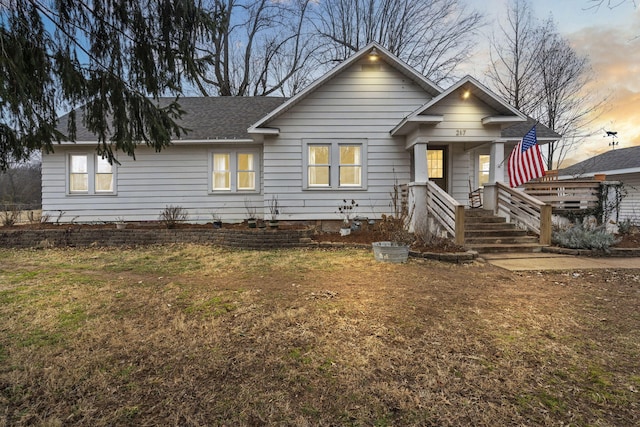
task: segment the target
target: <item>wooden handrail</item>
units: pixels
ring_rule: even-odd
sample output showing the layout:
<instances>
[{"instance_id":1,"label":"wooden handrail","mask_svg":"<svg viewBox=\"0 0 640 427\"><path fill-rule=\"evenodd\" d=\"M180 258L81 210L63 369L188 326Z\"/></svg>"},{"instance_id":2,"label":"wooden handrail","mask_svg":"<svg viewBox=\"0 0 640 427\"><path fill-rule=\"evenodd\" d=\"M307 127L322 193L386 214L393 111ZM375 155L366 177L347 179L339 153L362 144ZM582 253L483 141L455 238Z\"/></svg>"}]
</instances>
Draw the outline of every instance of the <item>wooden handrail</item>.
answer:
<instances>
[{"instance_id":1,"label":"wooden handrail","mask_svg":"<svg viewBox=\"0 0 640 427\"><path fill-rule=\"evenodd\" d=\"M551 218L552 207L549 205L521 191L513 189L497 181L497 196L496 207L497 213L505 216L512 222L517 222L539 235L540 244L547 245L551 244L551 233L552 229Z\"/></svg>"},{"instance_id":2,"label":"wooden handrail","mask_svg":"<svg viewBox=\"0 0 640 427\"><path fill-rule=\"evenodd\" d=\"M460 245L464 245L464 226L465 218L463 205L459 203L452 197L438 186L432 181L427 181L427 209L429 213L450 235L454 237L456 244Z\"/></svg>"}]
</instances>

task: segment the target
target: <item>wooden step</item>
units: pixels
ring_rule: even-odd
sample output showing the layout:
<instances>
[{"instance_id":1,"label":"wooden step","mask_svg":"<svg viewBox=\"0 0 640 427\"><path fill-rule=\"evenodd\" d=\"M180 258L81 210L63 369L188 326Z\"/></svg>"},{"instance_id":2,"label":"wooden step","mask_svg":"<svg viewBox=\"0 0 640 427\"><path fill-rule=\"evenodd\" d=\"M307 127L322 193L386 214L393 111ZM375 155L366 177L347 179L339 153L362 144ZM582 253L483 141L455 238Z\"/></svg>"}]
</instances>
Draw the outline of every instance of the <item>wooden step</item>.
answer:
<instances>
[{"instance_id":1,"label":"wooden step","mask_svg":"<svg viewBox=\"0 0 640 427\"><path fill-rule=\"evenodd\" d=\"M539 240L538 237L532 236L494 236L490 237L477 237L465 238L465 242L468 244L521 244L538 243Z\"/></svg>"},{"instance_id":2,"label":"wooden step","mask_svg":"<svg viewBox=\"0 0 640 427\"><path fill-rule=\"evenodd\" d=\"M465 231L479 231L483 230L490 231L499 231L518 230L513 224L505 223L497 223L475 224L465 224Z\"/></svg>"},{"instance_id":3,"label":"wooden step","mask_svg":"<svg viewBox=\"0 0 640 427\"><path fill-rule=\"evenodd\" d=\"M465 211L465 247L481 253L520 252L540 252L542 247L537 236L531 236L528 232L517 227L514 224L506 222L505 218L493 215L492 212L479 209Z\"/></svg>"},{"instance_id":4,"label":"wooden step","mask_svg":"<svg viewBox=\"0 0 640 427\"><path fill-rule=\"evenodd\" d=\"M487 217L489 216L475 217L469 217L465 216L465 224L476 224L499 223L506 223L506 219L502 217L495 216Z\"/></svg>"},{"instance_id":5,"label":"wooden step","mask_svg":"<svg viewBox=\"0 0 640 427\"><path fill-rule=\"evenodd\" d=\"M514 237L529 236L528 231L519 229L508 229L477 229L473 230L465 229L465 237L471 238L476 237L498 237L505 236Z\"/></svg>"},{"instance_id":6,"label":"wooden step","mask_svg":"<svg viewBox=\"0 0 640 427\"><path fill-rule=\"evenodd\" d=\"M525 252L541 252L543 245L537 244L497 244L469 244L464 246L468 249L474 250L481 254L484 253L492 253Z\"/></svg>"}]
</instances>

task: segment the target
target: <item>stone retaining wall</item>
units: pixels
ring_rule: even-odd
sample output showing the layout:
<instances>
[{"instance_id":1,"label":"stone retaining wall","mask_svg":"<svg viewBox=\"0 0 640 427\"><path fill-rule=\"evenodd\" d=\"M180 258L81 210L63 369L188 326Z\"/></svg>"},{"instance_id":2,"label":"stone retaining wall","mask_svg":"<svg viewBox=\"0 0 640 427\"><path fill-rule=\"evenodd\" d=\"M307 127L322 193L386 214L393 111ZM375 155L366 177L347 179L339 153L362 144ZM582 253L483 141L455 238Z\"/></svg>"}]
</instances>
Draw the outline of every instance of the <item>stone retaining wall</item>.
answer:
<instances>
[{"instance_id":1,"label":"stone retaining wall","mask_svg":"<svg viewBox=\"0 0 640 427\"><path fill-rule=\"evenodd\" d=\"M18 229L0 230L0 247L9 248L97 247L133 246L178 243L186 243L207 244L246 249L270 249L299 247L338 248L351 247L371 250L371 244L358 244L338 242L316 242L312 240L314 228L300 230L240 229L146 229L130 228L121 230L115 229L85 227L79 225L75 226L63 226L51 229ZM454 263L470 262L477 258L478 254L472 251L460 253L423 253L410 251L410 257L424 258Z\"/></svg>"},{"instance_id":2,"label":"stone retaining wall","mask_svg":"<svg viewBox=\"0 0 640 427\"><path fill-rule=\"evenodd\" d=\"M35 229L24 230L16 229L0 231L0 247L11 248L79 247L100 246L131 246L176 243L189 243L212 244L224 246L252 249L264 249L298 247L309 246L312 242L313 229L295 230L274 230L264 229L248 230L226 229L127 229L123 230L60 226L59 229Z\"/></svg>"}]
</instances>

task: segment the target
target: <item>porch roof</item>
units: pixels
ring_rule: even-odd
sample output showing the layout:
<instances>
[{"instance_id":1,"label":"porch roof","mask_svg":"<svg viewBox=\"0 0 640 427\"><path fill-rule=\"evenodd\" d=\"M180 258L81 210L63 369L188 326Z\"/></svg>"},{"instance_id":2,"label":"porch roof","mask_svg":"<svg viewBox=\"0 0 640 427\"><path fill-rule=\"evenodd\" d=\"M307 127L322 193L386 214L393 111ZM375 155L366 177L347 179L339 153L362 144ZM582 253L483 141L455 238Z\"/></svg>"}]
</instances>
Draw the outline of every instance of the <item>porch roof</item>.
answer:
<instances>
[{"instance_id":1,"label":"porch roof","mask_svg":"<svg viewBox=\"0 0 640 427\"><path fill-rule=\"evenodd\" d=\"M500 97L494 93L471 76L467 75L437 96L426 103L403 119L399 124L390 131L391 135L395 136L408 134L420 124L435 124L441 121L429 120L425 120L425 117L436 117L428 114L428 110L440 103L447 97L457 91L466 96L473 96L483 102L496 111L495 115L482 118L482 124L505 124L522 122L526 122L528 117L507 103ZM520 136L524 136L525 132Z\"/></svg>"}]
</instances>

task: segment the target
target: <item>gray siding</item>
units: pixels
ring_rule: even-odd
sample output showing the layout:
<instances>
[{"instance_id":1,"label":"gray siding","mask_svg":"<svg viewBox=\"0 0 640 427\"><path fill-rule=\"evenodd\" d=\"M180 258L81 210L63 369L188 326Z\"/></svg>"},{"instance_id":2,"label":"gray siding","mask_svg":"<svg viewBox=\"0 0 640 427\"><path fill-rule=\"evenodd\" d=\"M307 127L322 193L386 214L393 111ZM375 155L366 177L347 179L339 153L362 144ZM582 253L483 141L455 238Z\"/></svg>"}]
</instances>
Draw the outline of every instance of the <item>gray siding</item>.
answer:
<instances>
[{"instance_id":1,"label":"gray siding","mask_svg":"<svg viewBox=\"0 0 640 427\"><path fill-rule=\"evenodd\" d=\"M453 142L460 143L464 141L492 141L501 137L501 130L499 125L482 125L482 119L488 116L495 115L496 111L483 102L473 96L468 100L462 101L457 98L457 92L454 92L440 101L435 105L428 109L424 114L431 115L442 115L444 120L430 129L428 133L430 140L441 142Z\"/></svg>"},{"instance_id":2,"label":"gray siding","mask_svg":"<svg viewBox=\"0 0 640 427\"><path fill-rule=\"evenodd\" d=\"M208 222L212 220L211 213L219 212L225 221L241 220L246 218L245 199L261 209L263 202L262 196L258 193L243 193L209 194L209 154L214 145L170 147L158 153L145 147L136 150L136 160L123 155L118 158L122 165L116 167L116 195L70 195L66 193L66 152L94 154L93 146L78 146L57 148L56 153L43 156L42 176L43 180L43 211L51 216L53 221L63 212L62 221L92 222L113 221L119 216L129 221L144 221L157 220L161 211L168 205L180 206L188 210L190 222Z\"/></svg>"},{"instance_id":3,"label":"gray siding","mask_svg":"<svg viewBox=\"0 0 640 427\"><path fill-rule=\"evenodd\" d=\"M608 176L607 179L614 180L622 182L627 193L626 197L622 200L620 208L620 221L628 219L637 225L640 225L640 173L634 173L636 174L612 175Z\"/></svg>"},{"instance_id":4,"label":"gray siding","mask_svg":"<svg viewBox=\"0 0 640 427\"><path fill-rule=\"evenodd\" d=\"M429 100L428 94L394 69L382 63L379 70L365 70L359 62L343 72L301 101L290 110L275 119L267 125L281 129L278 138L266 138L264 143L265 203L273 194L278 195L283 219L340 219L336 212L339 204L343 199L354 199L360 204L357 215L378 218L382 213L389 213L390 192L396 179L401 183L408 183L410 175L410 154L405 148L404 138L392 138L388 132L403 118ZM340 141L344 140L365 139L368 145L367 162L366 190L318 189L308 190L303 188L303 176L306 172L303 162L303 143L308 139Z\"/></svg>"}]
</instances>

